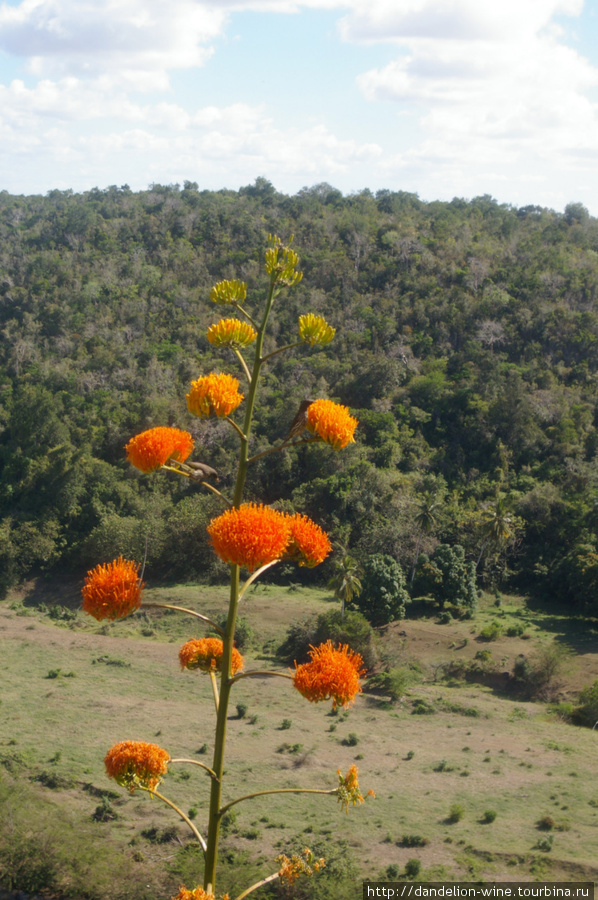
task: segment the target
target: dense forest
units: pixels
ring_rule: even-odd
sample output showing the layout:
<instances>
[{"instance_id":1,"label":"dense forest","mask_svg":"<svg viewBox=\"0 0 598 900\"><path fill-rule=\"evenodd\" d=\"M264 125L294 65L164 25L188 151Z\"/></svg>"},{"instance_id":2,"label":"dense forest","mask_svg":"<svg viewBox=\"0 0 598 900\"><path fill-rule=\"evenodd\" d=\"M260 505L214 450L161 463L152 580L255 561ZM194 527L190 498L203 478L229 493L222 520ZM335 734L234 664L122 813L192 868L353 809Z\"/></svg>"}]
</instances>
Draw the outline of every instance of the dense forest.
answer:
<instances>
[{"instance_id":1,"label":"dense forest","mask_svg":"<svg viewBox=\"0 0 598 900\"><path fill-rule=\"evenodd\" d=\"M266 456L250 469L249 496L310 514L362 566L379 553L400 562L412 595L433 594L447 558L475 573L478 587L494 590L510 587L569 605L575 614L598 615L598 223L581 204L571 203L562 214L538 207L512 208L483 195L470 201L423 202L413 193L382 191L344 195L325 183L285 196L264 179L237 191L200 191L196 183L152 187L137 193L124 186L86 192L52 191L45 196L0 196L0 589L34 576L71 577L118 554L141 560L147 543L146 579L220 579L223 570L205 543L205 525L220 507L200 486L161 475L145 476L126 464L123 447L133 434L159 424L189 429L196 441L195 457L216 468L225 490L235 466L236 437L226 422L192 419L184 404L190 381L213 370L239 374L235 356L206 342L205 329L220 317L208 294L214 281L239 277L248 283L248 309L264 295L263 256L269 231L293 240L305 278L275 306L269 349L297 340L297 315L313 311L338 328L334 341L326 347L300 347L273 357L264 375L254 435L255 453L284 437L302 399L327 396L348 406L360 422L356 442L340 455L320 444ZM301 578L328 580L335 572L329 561L319 573L303 572ZM300 577L283 569L275 577Z\"/></svg>"}]
</instances>

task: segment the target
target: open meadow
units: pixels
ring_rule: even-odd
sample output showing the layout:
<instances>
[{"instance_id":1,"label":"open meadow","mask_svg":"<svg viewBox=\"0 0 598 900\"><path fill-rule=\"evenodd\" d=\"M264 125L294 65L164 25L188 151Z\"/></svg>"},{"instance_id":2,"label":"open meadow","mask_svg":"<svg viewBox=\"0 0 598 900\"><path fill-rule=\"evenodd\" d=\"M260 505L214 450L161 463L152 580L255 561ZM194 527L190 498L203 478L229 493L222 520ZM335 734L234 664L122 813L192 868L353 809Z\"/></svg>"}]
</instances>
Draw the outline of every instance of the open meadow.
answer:
<instances>
[{"instance_id":1,"label":"open meadow","mask_svg":"<svg viewBox=\"0 0 598 900\"><path fill-rule=\"evenodd\" d=\"M227 792L232 796L272 787L336 787L336 770L358 765L362 792L373 789L377 796L345 815L333 797L278 795L238 805L226 823L224 844L229 862L221 883L232 891L250 882L245 872L261 860L260 872L275 870L274 857L309 847L330 860L328 880L310 897L360 897L360 880L404 877L408 860L420 861L419 879L598 880L598 732L565 723L546 703L524 701L504 689L517 656L554 644L568 651L558 690L559 700L574 699L580 688L598 679L598 633L590 623L528 608L521 598L504 597L499 608L487 597L473 619L440 624L434 616L396 622L381 631L378 648L381 663L410 673L404 697L394 702L382 694L362 693L350 709L333 714L329 704L310 705L281 678L245 679L235 685L228 731ZM179 669L178 645L203 632L190 630L187 617L161 610L138 613L123 622L102 626L76 610L79 600L75 588L48 590L32 584L0 605L1 676L0 789L0 885L31 891L49 887L54 896L102 898L157 898L198 877L197 855L187 847L187 829L169 809L142 793L131 797L106 778L102 759L112 744L127 739L154 741L175 756L211 762L214 707L209 677ZM247 668L285 668L276 654L290 624L335 607L329 593L313 589L267 585L251 591L241 610L254 636L244 652ZM161 789L204 828L209 784L200 769L173 766ZM147 590L145 600L190 605L216 618L226 610L227 588L187 585ZM482 649L491 652L492 673L478 683L446 675L447 663L468 664ZM480 631L498 622L496 639L480 642Z\"/></svg>"}]
</instances>

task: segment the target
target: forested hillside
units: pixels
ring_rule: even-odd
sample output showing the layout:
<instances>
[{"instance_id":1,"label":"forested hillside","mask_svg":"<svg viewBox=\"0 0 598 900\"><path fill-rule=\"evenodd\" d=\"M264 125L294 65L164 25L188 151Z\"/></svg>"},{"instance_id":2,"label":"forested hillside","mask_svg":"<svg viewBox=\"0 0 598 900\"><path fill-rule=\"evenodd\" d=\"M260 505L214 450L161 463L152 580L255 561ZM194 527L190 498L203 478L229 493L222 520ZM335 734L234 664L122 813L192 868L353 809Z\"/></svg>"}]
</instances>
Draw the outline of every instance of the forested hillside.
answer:
<instances>
[{"instance_id":1,"label":"forested hillside","mask_svg":"<svg viewBox=\"0 0 598 900\"><path fill-rule=\"evenodd\" d=\"M423 554L411 591L429 593L438 545L459 545L476 568L479 587L497 588L505 584L571 605L573 611L598 615L598 224L580 204L570 204L562 215L539 207L511 208L487 197L427 203L406 192L363 192L346 197L325 183L288 197L262 179L239 191L200 192L195 184L153 187L135 194L126 186L79 193L52 191L46 197L0 195L0 575L3 589L30 575L76 573L120 553L140 560L148 539L146 578L218 578L220 569L205 542L205 524L220 506L198 486L135 471L125 462L123 446L132 435L154 425L175 425L193 432L196 457L217 468L223 487L234 468L235 436L227 423L192 419L184 401L191 380L214 369L239 374L234 356L207 343L204 332L220 315L208 297L213 282L236 277L248 282L248 301L264 288L261 260L269 231L293 240L305 278L275 309L270 348L296 340L299 313L318 312L338 329L334 342L323 348L300 347L274 357L266 369L254 437L256 452L285 434L302 399L328 396L349 406L360 422L356 442L341 455L319 444L265 457L251 468L250 493L267 503L280 501L312 516L363 563L374 553L389 554L401 563L409 582L416 557ZM305 578L330 578L331 564Z\"/></svg>"}]
</instances>

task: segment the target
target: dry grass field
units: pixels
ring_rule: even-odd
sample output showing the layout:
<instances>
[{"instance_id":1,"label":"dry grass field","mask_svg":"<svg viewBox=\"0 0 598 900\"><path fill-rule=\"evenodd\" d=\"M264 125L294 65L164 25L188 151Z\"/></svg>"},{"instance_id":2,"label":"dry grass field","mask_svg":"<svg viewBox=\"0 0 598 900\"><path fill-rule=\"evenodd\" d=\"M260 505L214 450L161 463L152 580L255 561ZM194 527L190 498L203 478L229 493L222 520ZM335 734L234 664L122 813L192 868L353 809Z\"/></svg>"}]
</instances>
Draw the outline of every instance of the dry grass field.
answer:
<instances>
[{"instance_id":1,"label":"dry grass field","mask_svg":"<svg viewBox=\"0 0 598 900\"><path fill-rule=\"evenodd\" d=\"M379 696L362 694L351 709L332 716L329 705L310 705L282 678L243 679L236 687L233 702L248 707L243 719L232 710L228 732L226 797L271 787L335 787L337 770L358 764L362 789L374 789L376 798L344 815L334 798L280 795L238 805L225 845L241 859L264 858L263 873L275 870L274 856L309 845L352 858L357 878L385 878L387 871L402 873L409 858L421 861L420 878L511 880L598 880L598 732L566 724L540 702L524 702L502 692L500 673L510 671L517 656L552 642L569 650L559 694L571 700L582 686L598 679L598 634L587 625L528 609L520 598L505 598L499 609L488 602L473 620L440 625L432 618L396 622L380 635L381 658L411 670L414 678L402 700L392 703ZM65 823L94 850L85 864L88 879L105 880L94 896L142 896L113 889L110 878L118 872L121 885L143 881L150 897L179 884L172 868L188 835L172 812L144 794L131 797L106 779L102 763L106 750L121 739L156 741L174 756L210 761L214 711L209 679L200 673L180 672L177 655L179 643L200 634L191 619L162 611L145 612L119 623L102 626L78 612L73 618L51 619L47 612L58 599L66 610L78 603L75 589L44 593L34 585L0 605L1 687L0 782L11 789L0 796L0 806L23 791L22 804L36 807L39 815L30 819L31 840L52 822ZM281 668L274 655L290 623L333 608L330 597L321 591L268 586L252 591L243 610L256 638L246 654L246 668ZM186 811L193 809L200 831L205 824L208 780L197 767L173 766L161 790ZM146 599L190 605L217 617L226 608L226 588L186 586L148 590ZM491 652L499 677L485 685L441 678L441 665L456 659L471 660L481 648ZM522 634L480 643L480 630L496 620L506 634L510 623L520 623ZM92 821L100 803L110 806L117 819ZM103 791L115 791L102 801Z\"/></svg>"}]
</instances>

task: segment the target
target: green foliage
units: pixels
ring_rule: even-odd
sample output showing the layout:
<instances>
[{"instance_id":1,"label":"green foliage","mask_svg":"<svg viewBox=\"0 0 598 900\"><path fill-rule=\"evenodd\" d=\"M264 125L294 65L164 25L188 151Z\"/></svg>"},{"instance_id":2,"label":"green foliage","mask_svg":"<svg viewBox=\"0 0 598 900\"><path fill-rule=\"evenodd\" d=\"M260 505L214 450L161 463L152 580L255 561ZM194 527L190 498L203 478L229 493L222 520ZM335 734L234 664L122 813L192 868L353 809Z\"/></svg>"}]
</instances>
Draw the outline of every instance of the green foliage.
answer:
<instances>
[{"instance_id":1,"label":"green foliage","mask_svg":"<svg viewBox=\"0 0 598 900\"><path fill-rule=\"evenodd\" d=\"M340 610L334 610L302 623L293 623L288 629L286 639L279 649L280 656L290 663L301 663L307 661L310 647L330 640L335 644L347 644L356 652L360 653L368 670L377 663L377 654L374 641L374 633L366 618L359 612L352 610L347 611L343 619Z\"/></svg>"},{"instance_id":2,"label":"green foliage","mask_svg":"<svg viewBox=\"0 0 598 900\"><path fill-rule=\"evenodd\" d=\"M416 676L413 670L407 667L395 667L383 672L379 673L369 678L367 682L367 692L378 693L388 696L392 701L398 701L404 697L409 687L414 681Z\"/></svg>"},{"instance_id":3,"label":"green foliage","mask_svg":"<svg viewBox=\"0 0 598 900\"><path fill-rule=\"evenodd\" d=\"M579 695L577 703L573 713L575 720L592 728L598 721L598 678L591 686L587 686L583 688Z\"/></svg>"},{"instance_id":4,"label":"green foliage","mask_svg":"<svg viewBox=\"0 0 598 900\"><path fill-rule=\"evenodd\" d=\"M307 277L294 298L273 313L281 344L295 341L298 309L325 307L338 335L331 345L311 351L304 347L271 359L260 400L258 436L283 435L301 399L325 393L352 407L360 422L356 443L344 454L328 454L321 446L304 447L257 462L251 473L251 493L267 502L294 503L334 534L343 521L347 555L360 562L375 553L390 554L410 576L422 550L429 565L437 544L463 547L466 561L479 560L478 577L491 586L505 580L544 599L564 600L573 611L595 616L598 578L598 485L595 472L598 436L595 418L598 365L598 223L580 203L568 204L563 214L537 207L509 208L487 198L427 203L406 192L383 191L346 196L322 184L285 197L264 179L234 192L156 185L139 192L112 187L85 192L53 191L45 196L0 196L0 229L3 249L0 312L0 595L23 578L78 572L120 552L142 560L148 538L147 578L218 581L225 571L205 542L205 526L217 506L201 487L133 473L123 460L123 446L133 434L160 423L189 427L184 397L191 379L225 364L228 357L202 339L214 313L204 302L214 278L240 267L252 288L258 270L253 250L272 228L295 236ZM235 435L223 426L209 437L199 428L194 457L213 465L227 486ZM456 593L436 560L428 572L422 561L416 577L430 580L437 603L475 606L472 567ZM335 575L331 562L319 571L301 573L301 580L325 583ZM303 363L312 352L313 369Z\"/></svg>"},{"instance_id":5,"label":"green foliage","mask_svg":"<svg viewBox=\"0 0 598 900\"><path fill-rule=\"evenodd\" d=\"M449 812L448 819L448 823L456 823L460 821L464 818L465 814L465 807L461 804L455 803L451 805Z\"/></svg>"},{"instance_id":6,"label":"green foliage","mask_svg":"<svg viewBox=\"0 0 598 900\"><path fill-rule=\"evenodd\" d=\"M363 614L373 626L379 626L404 617L406 608L409 598L402 569L398 563L391 556L382 554L374 554L366 559L363 566L362 591L356 599L356 603Z\"/></svg>"},{"instance_id":7,"label":"green foliage","mask_svg":"<svg viewBox=\"0 0 598 900\"><path fill-rule=\"evenodd\" d=\"M418 834L404 834L397 843L403 847L423 847L429 844L429 840L426 838Z\"/></svg>"},{"instance_id":8,"label":"green foliage","mask_svg":"<svg viewBox=\"0 0 598 900\"><path fill-rule=\"evenodd\" d=\"M405 865L405 873L406 877L410 878L414 878L418 876L421 870L421 861L415 858L412 858L407 861Z\"/></svg>"},{"instance_id":9,"label":"green foliage","mask_svg":"<svg viewBox=\"0 0 598 900\"><path fill-rule=\"evenodd\" d=\"M498 639L503 633L503 628L501 624L495 621L494 621L481 629L479 637L482 640L490 642Z\"/></svg>"},{"instance_id":10,"label":"green foliage","mask_svg":"<svg viewBox=\"0 0 598 900\"><path fill-rule=\"evenodd\" d=\"M515 662L513 669L513 687L529 699L551 699L560 686L560 680L566 663L567 655L563 648L550 644L538 649L530 658L520 655Z\"/></svg>"},{"instance_id":11,"label":"green foliage","mask_svg":"<svg viewBox=\"0 0 598 900\"><path fill-rule=\"evenodd\" d=\"M472 611L477 607L477 592L474 563L466 563L464 548L459 544L452 545L440 544L429 558L424 553L420 556L413 588L414 595L419 594L433 596L442 609L446 603Z\"/></svg>"},{"instance_id":12,"label":"green foliage","mask_svg":"<svg viewBox=\"0 0 598 900\"><path fill-rule=\"evenodd\" d=\"M488 809L490 810L485 810L482 816L481 820L483 824L490 824L496 820L497 816L497 811Z\"/></svg>"}]
</instances>

